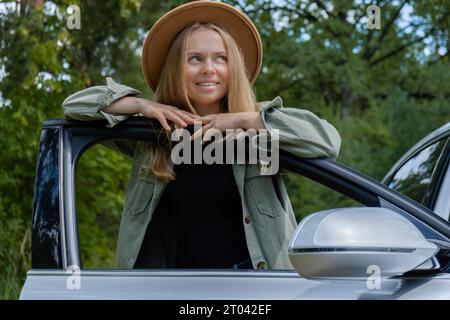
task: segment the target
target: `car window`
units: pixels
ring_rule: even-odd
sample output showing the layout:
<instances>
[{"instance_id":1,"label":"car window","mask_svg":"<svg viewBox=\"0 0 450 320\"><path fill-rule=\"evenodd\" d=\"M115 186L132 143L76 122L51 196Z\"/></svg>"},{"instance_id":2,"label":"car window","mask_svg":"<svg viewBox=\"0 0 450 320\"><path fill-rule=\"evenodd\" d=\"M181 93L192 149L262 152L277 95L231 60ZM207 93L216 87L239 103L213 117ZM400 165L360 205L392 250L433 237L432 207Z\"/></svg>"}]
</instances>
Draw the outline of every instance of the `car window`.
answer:
<instances>
[{"instance_id":1,"label":"car window","mask_svg":"<svg viewBox=\"0 0 450 320\"><path fill-rule=\"evenodd\" d=\"M424 204L426 194L428 189L429 189L438 160L445 144L445 140L441 140L427 147L419 152L411 158L396 172L388 186L393 189L403 194L420 203Z\"/></svg>"},{"instance_id":2,"label":"car window","mask_svg":"<svg viewBox=\"0 0 450 320\"><path fill-rule=\"evenodd\" d=\"M126 186L131 167L131 159L122 153L110 149L101 144L96 144L85 151L77 162L76 175L76 201L79 241L80 251L83 268L88 269L114 269L118 233L125 195ZM101 141L106 144L111 141Z\"/></svg>"},{"instance_id":3,"label":"car window","mask_svg":"<svg viewBox=\"0 0 450 320\"><path fill-rule=\"evenodd\" d=\"M126 189L132 166L132 160L129 156L135 141L125 141L133 139L121 139L121 143L112 143L113 140L105 140L90 147L82 154L76 165L76 182L75 188L78 229L79 247L83 269L116 269L116 253L120 222L124 205ZM300 222L304 217L315 212L332 208L361 206L361 204L340 193L295 173L284 171L282 175L296 220Z\"/></svg>"},{"instance_id":4,"label":"car window","mask_svg":"<svg viewBox=\"0 0 450 320\"><path fill-rule=\"evenodd\" d=\"M351 207L361 207L362 205L358 202L347 196L342 194L319 183L296 173L290 172L286 172L284 179L286 187L296 218L297 222L299 222L307 216L318 211L336 208Z\"/></svg>"}]
</instances>

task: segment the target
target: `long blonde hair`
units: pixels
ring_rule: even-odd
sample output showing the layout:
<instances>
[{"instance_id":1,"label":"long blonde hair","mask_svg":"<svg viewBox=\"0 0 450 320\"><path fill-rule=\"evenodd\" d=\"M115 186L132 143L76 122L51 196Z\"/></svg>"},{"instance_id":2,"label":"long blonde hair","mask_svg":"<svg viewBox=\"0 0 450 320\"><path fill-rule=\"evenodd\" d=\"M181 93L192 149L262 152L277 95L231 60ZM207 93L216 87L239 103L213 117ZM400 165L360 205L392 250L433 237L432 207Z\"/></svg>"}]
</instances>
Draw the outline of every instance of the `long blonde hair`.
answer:
<instances>
[{"instance_id":1,"label":"long blonde hair","mask_svg":"<svg viewBox=\"0 0 450 320\"><path fill-rule=\"evenodd\" d=\"M204 28L217 31L224 41L228 56L229 81L227 94L223 100L221 105L222 112L241 112L256 111L256 98L251 85L249 81L249 77L247 73L242 52L232 36L225 30L219 26L209 22L196 22L186 27L174 40L170 48L160 76L154 99L161 103L176 107L197 114L188 97L185 70L185 62L187 59L187 41L190 35L196 30L200 28ZM176 179L173 169L170 157L170 137L167 136L168 145L161 145L154 143L149 145L146 164L144 168L147 174L151 174L159 178L167 181Z\"/></svg>"}]
</instances>

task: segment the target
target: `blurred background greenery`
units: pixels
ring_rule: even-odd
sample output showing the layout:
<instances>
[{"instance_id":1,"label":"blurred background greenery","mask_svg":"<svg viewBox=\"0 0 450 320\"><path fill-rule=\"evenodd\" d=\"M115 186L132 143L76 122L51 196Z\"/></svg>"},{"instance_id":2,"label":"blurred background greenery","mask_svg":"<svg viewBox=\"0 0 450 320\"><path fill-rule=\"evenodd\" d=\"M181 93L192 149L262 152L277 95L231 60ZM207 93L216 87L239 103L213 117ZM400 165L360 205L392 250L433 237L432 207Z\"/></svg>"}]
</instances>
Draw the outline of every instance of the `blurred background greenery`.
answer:
<instances>
[{"instance_id":1,"label":"blurred background greenery","mask_svg":"<svg viewBox=\"0 0 450 320\"><path fill-rule=\"evenodd\" d=\"M286 106L306 108L326 119L338 128L343 140L339 161L379 180L389 168L406 150L427 133L450 120L449 24L450 1L424 1L306 0L302 1L284 0L225 1L248 14L258 27L264 43L264 65L255 87L258 101L270 100L278 95L283 98ZM146 33L157 18L170 9L186 1L118 0L66 0L60 1L20 0L0 2L0 279L0 299L17 299L27 272L30 267L31 219L36 156L41 127L45 118L63 118L61 103L69 94L89 86L104 84L106 76L141 90L151 99L152 95L145 85L140 68L140 49ZM125 159L99 145L84 155L78 171L89 173L77 176L77 201L82 245L85 264L101 267L110 265L114 259L115 229L120 213L129 164ZM324 197L325 190L289 175L288 182L292 202L299 216L330 205L349 205L348 201L338 196ZM381 9L381 30L367 30L367 6L377 4ZM70 14L66 9L71 5L78 5L81 13L81 29L69 29L66 24Z\"/></svg>"}]
</instances>

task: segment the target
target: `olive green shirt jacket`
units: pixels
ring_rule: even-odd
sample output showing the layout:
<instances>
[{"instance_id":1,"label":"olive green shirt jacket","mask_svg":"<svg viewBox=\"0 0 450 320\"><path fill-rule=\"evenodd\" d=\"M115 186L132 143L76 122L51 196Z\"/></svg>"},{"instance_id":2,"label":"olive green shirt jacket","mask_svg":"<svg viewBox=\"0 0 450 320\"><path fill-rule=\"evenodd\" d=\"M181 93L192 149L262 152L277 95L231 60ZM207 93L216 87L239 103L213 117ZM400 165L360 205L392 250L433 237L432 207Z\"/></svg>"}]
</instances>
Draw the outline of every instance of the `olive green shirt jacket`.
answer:
<instances>
[{"instance_id":1,"label":"olive green shirt jacket","mask_svg":"<svg viewBox=\"0 0 450 320\"><path fill-rule=\"evenodd\" d=\"M259 164L232 164L234 176L241 197L243 212L242 220L250 256L255 269L293 269L288 256L288 244L297 224L291 204L280 172L274 175L261 175ZM145 158L145 142L132 142L126 143L122 141L104 143L110 147L124 153L133 159L132 170L127 187L124 207L119 230L117 253L117 267L121 269L129 269L133 268L140 250L147 228L150 222L150 242L148 255L151 267L164 268L173 267L175 247L173 229L164 214L154 214L167 182L144 174L141 166ZM279 148L300 157L307 158L328 157L337 158L341 141L337 130L330 124L309 111L296 108L284 108L281 97L277 97L271 101L258 103L261 120L269 133L274 129L278 129ZM86 121L106 119L110 128L133 115L121 115L107 113L101 110L124 96L134 96L143 97L142 93L130 87L117 83L111 78L107 78L107 86L94 86L72 94L63 103L65 118Z\"/></svg>"}]
</instances>

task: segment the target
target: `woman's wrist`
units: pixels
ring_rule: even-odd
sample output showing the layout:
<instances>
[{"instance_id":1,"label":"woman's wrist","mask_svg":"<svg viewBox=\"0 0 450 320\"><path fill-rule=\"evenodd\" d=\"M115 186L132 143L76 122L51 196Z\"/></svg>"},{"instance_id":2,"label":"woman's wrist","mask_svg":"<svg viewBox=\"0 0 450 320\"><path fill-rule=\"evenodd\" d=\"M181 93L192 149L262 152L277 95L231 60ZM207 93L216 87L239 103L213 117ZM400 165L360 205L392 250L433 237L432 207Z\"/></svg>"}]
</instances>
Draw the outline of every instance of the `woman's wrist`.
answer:
<instances>
[{"instance_id":1,"label":"woman's wrist","mask_svg":"<svg viewBox=\"0 0 450 320\"><path fill-rule=\"evenodd\" d=\"M133 100L130 100L132 104L136 106L138 110L139 113L144 113L145 111L148 107L148 103L147 103L145 98L133 97L128 97L132 99Z\"/></svg>"}]
</instances>

